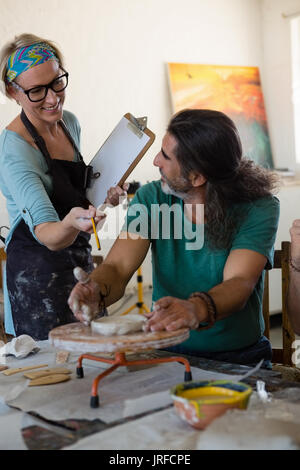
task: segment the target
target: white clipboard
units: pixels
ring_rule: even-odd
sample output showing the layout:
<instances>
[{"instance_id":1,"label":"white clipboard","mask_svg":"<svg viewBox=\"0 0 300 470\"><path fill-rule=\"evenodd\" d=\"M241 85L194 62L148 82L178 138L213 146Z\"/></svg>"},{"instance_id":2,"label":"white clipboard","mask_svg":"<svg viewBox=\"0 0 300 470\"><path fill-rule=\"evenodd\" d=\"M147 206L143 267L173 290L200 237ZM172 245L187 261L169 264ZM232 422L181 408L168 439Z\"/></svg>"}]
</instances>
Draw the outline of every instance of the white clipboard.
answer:
<instances>
[{"instance_id":1,"label":"white clipboard","mask_svg":"<svg viewBox=\"0 0 300 470\"><path fill-rule=\"evenodd\" d=\"M103 204L107 196L108 189L117 185L122 186L127 178L152 144L155 138L155 134L146 127L147 121L146 117L140 118L136 118L131 114L127 113L122 118L88 165L92 166L94 175L86 192L87 198L96 208Z\"/></svg>"}]
</instances>

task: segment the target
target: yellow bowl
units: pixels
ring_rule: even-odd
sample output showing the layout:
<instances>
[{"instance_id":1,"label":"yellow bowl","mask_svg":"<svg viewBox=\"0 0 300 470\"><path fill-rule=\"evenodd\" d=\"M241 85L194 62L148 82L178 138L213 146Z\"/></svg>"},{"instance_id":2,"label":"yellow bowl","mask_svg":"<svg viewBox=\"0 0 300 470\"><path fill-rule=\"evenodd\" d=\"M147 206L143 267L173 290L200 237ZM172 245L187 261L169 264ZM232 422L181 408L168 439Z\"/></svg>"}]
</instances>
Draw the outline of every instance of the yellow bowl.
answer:
<instances>
[{"instance_id":1,"label":"yellow bowl","mask_svg":"<svg viewBox=\"0 0 300 470\"><path fill-rule=\"evenodd\" d=\"M197 429L203 429L212 421L217 417L223 414L229 409L235 408L242 409L246 409L252 390L250 386L240 382L234 382L223 380L217 381L192 381L179 384L171 389L171 393L177 414L184 420Z\"/></svg>"}]
</instances>

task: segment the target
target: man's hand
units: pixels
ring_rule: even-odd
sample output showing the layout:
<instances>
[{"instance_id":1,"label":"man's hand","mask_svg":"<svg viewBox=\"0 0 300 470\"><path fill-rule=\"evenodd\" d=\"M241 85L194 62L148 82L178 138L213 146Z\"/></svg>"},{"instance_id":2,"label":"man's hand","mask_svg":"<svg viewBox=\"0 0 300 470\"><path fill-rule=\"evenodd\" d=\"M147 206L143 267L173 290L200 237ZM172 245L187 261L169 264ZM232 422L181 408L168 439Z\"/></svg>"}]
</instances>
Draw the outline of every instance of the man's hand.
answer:
<instances>
[{"instance_id":1,"label":"man's hand","mask_svg":"<svg viewBox=\"0 0 300 470\"><path fill-rule=\"evenodd\" d=\"M194 302L186 300L182 300L174 297L163 297L155 303L154 310L150 313L144 315L149 319L144 328L144 331L160 331L164 330L169 331L174 331L183 328L187 328L194 329L198 328L200 322L205 321L207 313L204 304L203 308Z\"/></svg>"},{"instance_id":2,"label":"man's hand","mask_svg":"<svg viewBox=\"0 0 300 470\"><path fill-rule=\"evenodd\" d=\"M122 200L126 199L127 195L127 192L129 185L128 183L125 183L122 188L118 186L114 187L111 187L107 192L107 196L104 202L106 204L113 205L111 206L116 206L122 202Z\"/></svg>"},{"instance_id":3,"label":"man's hand","mask_svg":"<svg viewBox=\"0 0 300 470\"><path fill-rule=\"evenodd\" d=\"M98 316L99 312L100 286L97 283L90 279L88 274L77 266L74 270L74 274L75 278L79 281L74 287L70 295L68 300L68 304L77 319L82 322L86 325L89 325L92 320Z\"/></svg>"},{"instance_id":4,"label":"man's hand","mask_svg":"<svg viewBox=\"0 0 300 470\"><path fill-rule=\"evenodd\" d=\"M291 259L294 266L300 269L300 219L295 219L297 220L294 220L293 224L290 230L291 242Z\"/></svg>"}]
</instances>

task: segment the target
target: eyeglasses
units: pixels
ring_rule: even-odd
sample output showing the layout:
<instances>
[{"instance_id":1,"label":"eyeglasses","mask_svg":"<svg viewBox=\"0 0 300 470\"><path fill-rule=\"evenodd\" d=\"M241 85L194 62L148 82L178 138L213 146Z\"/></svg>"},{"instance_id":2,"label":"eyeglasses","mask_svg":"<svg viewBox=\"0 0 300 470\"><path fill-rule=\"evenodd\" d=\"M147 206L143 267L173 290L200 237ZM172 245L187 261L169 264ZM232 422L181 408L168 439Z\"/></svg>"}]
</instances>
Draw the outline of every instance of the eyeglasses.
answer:
<instances>
[{"instance_id":1,"label":"eyeglasses","mask_svg":"<svg viewBox=\"0 0 300 470\"><path fill-rule=\"evenodd\" d=\"M47 85L43 85L34 87L27 90L25 90L19 85L15 82L11 82L12 85L27 95L28 99L32 102L38 102L43 100L46 98L49 88L57 93L61 92L67 87L68 83L68 77L69 75L67 71L65 73L57 77Z\"/></svg>"}]
</instances>

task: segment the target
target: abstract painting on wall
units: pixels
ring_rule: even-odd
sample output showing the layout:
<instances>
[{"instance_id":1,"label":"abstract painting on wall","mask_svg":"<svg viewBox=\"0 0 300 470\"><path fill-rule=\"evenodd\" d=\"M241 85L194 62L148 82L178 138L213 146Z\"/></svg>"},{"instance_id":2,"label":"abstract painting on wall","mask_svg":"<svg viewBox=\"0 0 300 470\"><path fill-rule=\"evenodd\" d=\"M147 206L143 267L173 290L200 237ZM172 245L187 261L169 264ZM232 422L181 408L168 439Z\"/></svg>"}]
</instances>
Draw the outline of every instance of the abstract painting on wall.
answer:
<instances>
[{"instance_id":1,"label":"abstract painting on wall","mask_svg":"<svg viewBox=\"0 0 300 470\"><path fill-rule=\"evenodd\" d=\"M169 63L168 68L172 102L173 106L173 112L177 112L183 109L212 109L224 112L233 120L239 132L242 143L244 156L252 159L258 164L267 168L274 168L263 96L258 67L234 66L222 66L174 63Z\"/></svg>"}]
</instances>

